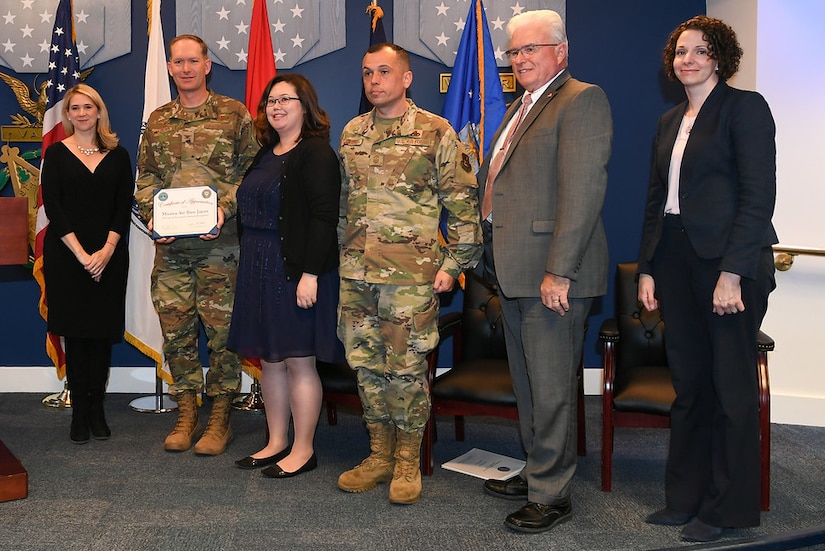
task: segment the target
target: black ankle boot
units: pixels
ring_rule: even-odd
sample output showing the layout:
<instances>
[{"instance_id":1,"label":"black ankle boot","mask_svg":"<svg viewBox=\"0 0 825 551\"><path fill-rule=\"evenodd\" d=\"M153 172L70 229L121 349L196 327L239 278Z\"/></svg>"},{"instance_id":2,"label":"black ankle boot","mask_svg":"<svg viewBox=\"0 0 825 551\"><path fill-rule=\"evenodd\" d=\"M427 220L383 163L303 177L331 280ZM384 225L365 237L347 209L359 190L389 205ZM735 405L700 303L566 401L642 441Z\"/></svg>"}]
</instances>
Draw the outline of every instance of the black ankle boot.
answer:
<instances>
[{"instance_id":1,"label":"black ankle boot","mask_svg":"<svg viewBox=\"0 0 825 551\"><path fill-rule=\"evenodd\" d=\"M106 421L105 416L102 397L93 397L90 406L88 421L92 437L97 440L107 440L111 435L111 431Z\"/></svg>"},{"instance_id":2,"label":"black ankle boot","mask_svg":"<svg viewBox=\"0 0 825 551\"><path fill-rule=\"evenodd\" d=\"M77 401L73 401L72 408L72 418L70 430L70 438L73 443L78 444L83 444L88 442L90 438L89 420L86 405L77 403Z\"/></svg>"}]
</instances>

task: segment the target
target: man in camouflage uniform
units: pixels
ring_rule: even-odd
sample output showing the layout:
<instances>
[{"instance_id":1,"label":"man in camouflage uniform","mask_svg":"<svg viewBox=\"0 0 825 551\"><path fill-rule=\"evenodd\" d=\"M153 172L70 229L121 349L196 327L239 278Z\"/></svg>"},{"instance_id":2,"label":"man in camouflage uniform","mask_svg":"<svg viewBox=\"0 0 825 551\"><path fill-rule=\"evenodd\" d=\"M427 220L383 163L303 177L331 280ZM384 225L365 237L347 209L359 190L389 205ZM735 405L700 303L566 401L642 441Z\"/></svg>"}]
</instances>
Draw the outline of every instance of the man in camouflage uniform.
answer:
<instances>
[{"instance_id":1,"label":"man in camouflage uniform","mask_svg":"<svg viewBox=\"0 0 825 551\"><path fill-rule=\"evenodd\" d=\"M151 284L153 302L158 313L164 337L163 351L174 380L169 390L178 402L178 419L175 427L165 440L165 448L170 451L188 451L201 429L197 411L197 393L204 388L203 369L198 352L199 319L203 323L208 340L210 364L206 380L206 394L214 398L208 427L195 446L195 454L221 455L233 437L229 423L230 401L240 385L241 375L240 358L226 347L234 296L239 254L237 225L226 222L236 214L236 189L257 150L251 118L245 106L236 100L215 94L207 89L206 77L212 68L206 45L198 36L182 35L170 41L168 69L180 94L177 99L156 109L149 118L139 149L136 199L141 216L152 224L154 195L159 189L213 185L218 191L218 234L184 238L158 238Z\"/></svg>"},{"instance_id":2,"label":"man in camouflage uniform","mask_svg":"<svg viewBox=\"0 0 825 551\"><path fill-rule=\"evenodd\" d=\"M426 356L438 343L437 321L439 306L437 294L451 289L460 272L473 267L481 255L476 183L467 153L461 150L459 138L446 120L423 110L405 97L412 78L408 53L392 43L370 47L363 60L363 80L366 94L375 109L350 121L344 129L339 150L343 179L339 236L342 245L340 268L341 283L338 334L345 346L348 363L357 373L364 418L370 437L371 454L360 465L340 475L337 486L346 491L363 492L391 479L389 498L392 503L409 504L418 500L421 492L420 449L423 433L430 414ZM439 216L443 207L448 213L447 245L440 245L438 236Z\"/></svg>"}]
</instances>

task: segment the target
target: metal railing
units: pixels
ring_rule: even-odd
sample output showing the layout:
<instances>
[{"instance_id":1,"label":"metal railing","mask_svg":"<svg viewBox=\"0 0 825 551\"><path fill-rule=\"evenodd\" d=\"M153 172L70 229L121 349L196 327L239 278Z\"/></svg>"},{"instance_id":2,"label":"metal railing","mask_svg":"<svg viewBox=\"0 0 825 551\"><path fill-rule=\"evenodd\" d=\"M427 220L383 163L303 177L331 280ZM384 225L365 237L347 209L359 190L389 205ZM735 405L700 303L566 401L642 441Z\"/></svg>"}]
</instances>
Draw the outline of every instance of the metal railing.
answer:
<instances>
[{"instance_id":1,"label":"metal railing","mask_svg":"<svg viewBox=\"0 0 825 551\"><path fill-rule=\"evenodd\" d=\"M794 257L799 255L818 256L825 257L825 249L821 249L809 247L793 247L781 245L773 245L773 251L775 255L774 262L776 269L780 271L786 271L790 269L794 262Z\"/></svg>"}]
</instances>

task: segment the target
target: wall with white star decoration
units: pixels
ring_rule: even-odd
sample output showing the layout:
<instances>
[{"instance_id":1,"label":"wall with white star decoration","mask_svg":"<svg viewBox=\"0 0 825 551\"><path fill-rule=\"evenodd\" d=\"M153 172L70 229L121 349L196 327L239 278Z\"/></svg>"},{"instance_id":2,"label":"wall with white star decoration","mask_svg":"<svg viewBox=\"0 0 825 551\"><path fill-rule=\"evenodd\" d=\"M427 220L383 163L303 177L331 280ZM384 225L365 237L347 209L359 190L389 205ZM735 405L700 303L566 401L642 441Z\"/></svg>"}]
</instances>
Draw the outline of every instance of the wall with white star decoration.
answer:
<instances>
[{"instance_id":1,"label":"wall with white star decoration","mask_svg":"<svg viewBox=\"0 0 825 551\"><path fill-rule=\"evenodd\" d=\"M267 0L267 9L276 66L281 69L288 69L346 46L345 0ZM177 34L189 33L201 36L210 48L213 61L234 70L246 70L249 33L253 0L178 0L176 4L176 18Z\"/></svg>"},{"instance_id":2,"label":"wall with white star decoration","mask_svg":"<svg viewBox=\"0 0 825 551\"><path fill-rule=\"evenodd\" d=\"M410 52L452 67L471 3L466 0L395 0L394 4L395 18L393 23L394 41ZM566 21L566 0L485 0L484 6L498 67L509 67L510 63L504 56L508 40L505 27L510 18L524 11L540 9L553 9Z\"/></svg>"},{"instance_id":3,"label":"wall with white star decoration","mask_svg":"<svg viewBox=\"0 0 825 551\"><path fill-rule=\"evenodd\" d=\"M20 73L44 73L48 72L49 49L57 4L56 0L4 0L0 5L0 65ZM131 49L131 5L129 0L73 0L73 10L75 21L76 40L81 68L93 66L129 53Z\"/></svg>"}]
</instances>

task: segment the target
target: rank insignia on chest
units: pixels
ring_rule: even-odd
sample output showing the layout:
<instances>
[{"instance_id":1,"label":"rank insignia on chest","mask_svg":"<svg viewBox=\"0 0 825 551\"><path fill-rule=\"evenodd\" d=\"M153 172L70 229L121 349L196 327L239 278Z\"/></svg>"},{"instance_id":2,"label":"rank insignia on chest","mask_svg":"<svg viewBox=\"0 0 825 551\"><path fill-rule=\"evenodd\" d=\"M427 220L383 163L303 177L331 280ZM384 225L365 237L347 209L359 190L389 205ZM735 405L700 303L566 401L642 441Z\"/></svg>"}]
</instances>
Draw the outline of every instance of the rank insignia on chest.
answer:
<instances>
[{"instance_id":1,"label":"rank insignia on chest","mask_svg":"<svg viewBox=\"0 0 825 551\"><path fill-rule=\"evenodd\" d=\"M384 157L382 154L374 153L370 155L370 166L383 166Z\"/></svg>"}]
</instances>

